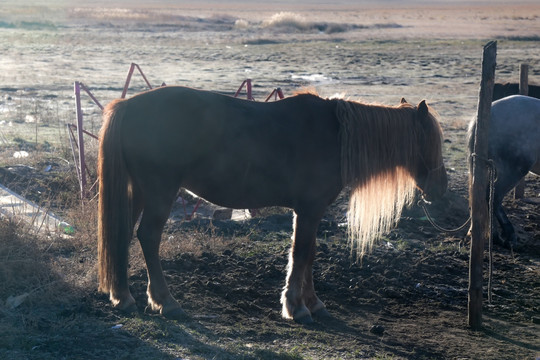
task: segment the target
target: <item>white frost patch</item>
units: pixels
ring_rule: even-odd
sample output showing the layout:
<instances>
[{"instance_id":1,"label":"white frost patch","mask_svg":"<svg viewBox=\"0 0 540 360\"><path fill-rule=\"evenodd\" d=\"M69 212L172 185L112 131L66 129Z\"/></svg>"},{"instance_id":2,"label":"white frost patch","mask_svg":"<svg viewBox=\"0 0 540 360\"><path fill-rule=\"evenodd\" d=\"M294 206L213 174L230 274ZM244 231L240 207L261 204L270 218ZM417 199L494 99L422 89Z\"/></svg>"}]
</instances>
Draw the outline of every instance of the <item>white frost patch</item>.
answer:
<instances>
[{"instance_id":1,"label":"white frost patch","mask_svg":"<svg viewBox=\"0 0 540 360\"><path fill-rule=\"evenodd\" d=\"M29 156L29 153L25 151L16 151L15 153L14 151L13 157L16 158L25 158Z\"/></svg>"}]
</instances>

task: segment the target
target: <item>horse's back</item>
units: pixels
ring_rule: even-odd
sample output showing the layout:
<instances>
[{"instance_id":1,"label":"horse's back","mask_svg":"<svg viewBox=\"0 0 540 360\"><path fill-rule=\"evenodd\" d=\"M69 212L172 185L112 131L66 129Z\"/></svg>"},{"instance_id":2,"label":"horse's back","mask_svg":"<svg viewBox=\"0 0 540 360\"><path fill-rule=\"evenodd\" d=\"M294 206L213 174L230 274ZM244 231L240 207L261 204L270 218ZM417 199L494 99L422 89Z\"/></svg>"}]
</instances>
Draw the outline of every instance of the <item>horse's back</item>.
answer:
<instances>
[{"instance_id":1,"label":"horse's back","mask_svg":"<svg viewBox=\"0 0 540 360\"><path fill-rule=\"evenodd\" d=\"M499 136L503 136L506 134L509 138L520 137L531 138L532 136L540 133L540 99L519 95L514 95L496 101L492 103L490 135Z\"/></svg>"},{"instance_id":2,"label":"horse's back","mask_svg":"<svg viewBox=\"0 0 540 360\"><path fill-rule=\"evenodd\" d=\"M212 202L229 207L254 207L272 205L294 206L300 200L298 194L319 193L326 191L323 187L340 185L339 168L338 126L331 102L312 95L301 95L270 103L265 103L243 100L212 92L180 87L167 87L140 94L126 101L126 118L122 140L124 152L131 173L142 181L148 177L171 178L180 186L185 187ZM336 180L320 179L327 176Z\"/></svg>"},{"instance_id":3,"label":"horse's back","mask_svg":"<svg viewBox=\"0 0 540 360\"><path fill-rule=\"evenodd\" d=\"M504 163L508 166L518 167L527 164L531 171L540 172L540 100L535 98L519 95L514 95L494 102L492 106L489 136L490 140L489 145L489 152L496 162Z\"/></svg>"}]
</instances>

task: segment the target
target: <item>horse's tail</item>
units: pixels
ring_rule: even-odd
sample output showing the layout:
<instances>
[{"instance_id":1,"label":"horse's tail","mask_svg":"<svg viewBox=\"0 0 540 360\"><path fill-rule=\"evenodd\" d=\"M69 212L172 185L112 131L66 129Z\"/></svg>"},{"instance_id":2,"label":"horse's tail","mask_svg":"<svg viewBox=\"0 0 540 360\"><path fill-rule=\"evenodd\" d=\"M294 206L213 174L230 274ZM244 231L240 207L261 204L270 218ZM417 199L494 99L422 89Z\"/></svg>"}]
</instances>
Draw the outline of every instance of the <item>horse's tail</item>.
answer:
<instances>
[{"instance_id":1,"label":"horse's tail","mask_svg":"<svg viewBox=\"0 0 540 360\"><path fill-rule=\"evenodd\" d=\"M99 194L98 227L98 246L99 290L106 293L117 288L117 285L127 280L128 248L133 234L132 213L132 207L128 173L122 153L121 129L126 107L126 102L122 100L114 100L104 110L104 121L100 133L100 141L98 159Z\"/></svg>"}]
</instances>

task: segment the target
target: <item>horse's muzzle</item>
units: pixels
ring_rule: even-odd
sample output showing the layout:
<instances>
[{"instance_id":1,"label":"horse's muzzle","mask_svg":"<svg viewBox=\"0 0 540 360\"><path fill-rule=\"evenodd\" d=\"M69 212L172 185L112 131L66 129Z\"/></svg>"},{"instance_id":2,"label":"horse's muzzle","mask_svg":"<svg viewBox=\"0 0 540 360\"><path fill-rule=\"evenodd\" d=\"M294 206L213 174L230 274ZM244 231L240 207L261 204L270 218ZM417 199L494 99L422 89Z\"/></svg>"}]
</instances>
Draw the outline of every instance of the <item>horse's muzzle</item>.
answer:
<instances>
[{"instance_id":1,"label":"horse's muzzle","mask_svg":"<svg viewBox=\"0 0 540 360\"><path fill-rule=\"evenodd\" d=\"M442 167L436 169L429 172L427 176L423 187L420 187L422 192L423 197L428 201L431 201L439 199L445 194L448 186L448 180L446 170L444 166L440 166Z\"/></svg>"}]
</instances>

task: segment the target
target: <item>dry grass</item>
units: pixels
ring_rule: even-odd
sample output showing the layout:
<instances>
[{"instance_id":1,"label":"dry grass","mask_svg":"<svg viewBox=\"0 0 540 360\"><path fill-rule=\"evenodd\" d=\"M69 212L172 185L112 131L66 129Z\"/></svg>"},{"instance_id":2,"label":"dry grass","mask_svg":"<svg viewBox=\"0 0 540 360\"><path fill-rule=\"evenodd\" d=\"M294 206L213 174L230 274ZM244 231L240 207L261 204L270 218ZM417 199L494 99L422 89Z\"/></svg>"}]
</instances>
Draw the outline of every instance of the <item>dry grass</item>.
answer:
<instances>
[{"instance_id":1,"label":"dry grass","mask_svg":"<svg viewBox=\"0 0 540 360\"><path fill-rule=\"evenodd\" d=\"M95 234L96 222L96 205L94 201L83 204L77 203L66 212L66 218L76 229L74 236L55 234L36 234L35 228L17 219L0 218L0 306L0 357L17 358L26 358L31 355L39 357L39 348L45 339L53 339L64 334L70 334L83 323L87 322L85 313L77 310L89 295L95 290L97 282Z\"/></svg>"},{"instance_id":2,"label":"dry grass","mask_svg":"<svg viewBox=\"0 0 540 360\"><path fill-rule=\"evenodd\" d=\"M78 310L83 302L97 289L97 253L96 248L97 200L79 202L75 196L65 202L64 219L74 227L75 233L71 236L53 233L47 234L37 234L34 227L18 219L0 218L0 310L0 357L23 350L32 353L32 348L38 348L41 340L72 332L72 327L77 327L86 322L86 313ZM199 255L206 251L220 252L228 247L228 241L211 231L203 229L164 236L161 248L162 258L174 258L177 254L187 252ZM131 246L130 265L130 274L139 273L145 269L144 257L138 242L135 238ZM65 177L73 176L66 172ZM65 314L70 314L66 320Z\"/></svg>"},{"instance_id":3,"label":"dry grass","mask_svg":"<svg viewBox=\"0 0 540 360\"><path fill-rule=\"evenodd\" d=\"M17 296L23 294L34 294L47 286L57 280L51 273L46 259L47 253L45 246L32 233L28 227L21 223L4 219L3 218L0 222L0 277L2 285L0 289L0 297L4 300L11 296Z\"/></svg>"},{"instance_id":4,"label":"dry grass","mask_svg":"<svg viewBox=\"0 0 540 360\"><path fill-rule=\"evenodd\" d=\"M4 305L0 307L0 348L20 347L25 335L39 329L40 323L47 317L44 309L60 306L72 297L73 292L65 282L58 261L50 250L54 239L42 239L33 234L32 230L24 224L9 220L0 219L0 284L0 302Z\"/></svg>"},{"instance_id":5,"label":"dry grass","mask_svg":"<svg viewBox=\"0 0 540 360\"><path fill-rule=\"evenodd\" d=\"M35 173L21 174L19 183L9 184L15 187L22 193L33 193L37 183L56 195L47 194L44 198L35 199L43 208L55 207L76 230L73 236L52 232L37 231L35 224L29 224L16 217L9 219L4 217L0 219L0 297L0 348L7 350L25 348L25 342L38 336L47 336L70 325L59 316L65 309L73 307L95 286L97 274L95 267L96 259L95 235L96 223L96 201L82 204L78 199L78 193L65 191L74 181L72 171L63 171L58 173L36 178ZM41 155L32 152L33 163L27 166L34 168L39 167L42 159Z\"/></svg>"}]
</instances>

